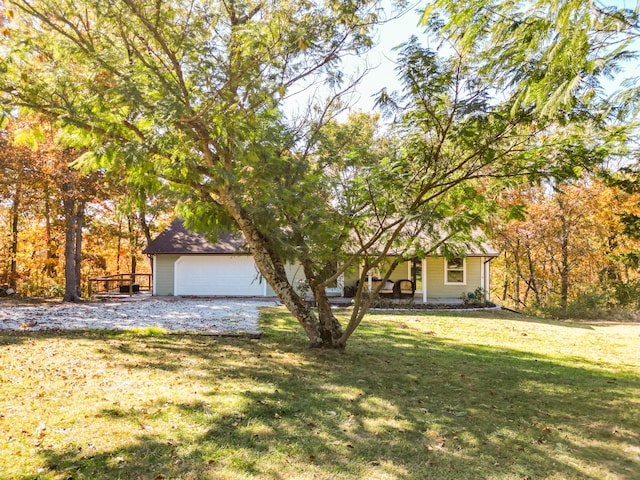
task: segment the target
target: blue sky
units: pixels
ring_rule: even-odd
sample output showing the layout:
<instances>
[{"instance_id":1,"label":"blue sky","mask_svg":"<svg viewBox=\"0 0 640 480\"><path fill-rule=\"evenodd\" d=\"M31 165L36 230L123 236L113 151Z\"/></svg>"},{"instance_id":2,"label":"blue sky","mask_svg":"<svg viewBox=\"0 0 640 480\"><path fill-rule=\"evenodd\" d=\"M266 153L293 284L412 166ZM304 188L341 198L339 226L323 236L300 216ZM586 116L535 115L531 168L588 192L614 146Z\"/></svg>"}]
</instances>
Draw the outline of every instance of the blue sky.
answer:
<instances>
[{"instance_id":1,"label":"blue sky","mask_svg":"<svg viewBox=\"0 0 640 480\"><path fill-rule=\"evenodd\" d=\"M377 43L375 48L361 60L361 64L366 64L373 69L361 82L359 86L355 109L366 111L372 111L375 101L372 96L385 87L390 91L396 90L400 87L395 70L395 59L398 53L393 49L405 42L413 35L421 36L424 29L418 25L421 15L418 7L424 8L426 1L418 2L414 1L404 10L402 15L384 24L380 27L376 36ZM392 16L390 1L385 1L385 16Z\"/></svg>"},{"instance_id":2,"label":"blue sky","mask_svg":"<svg viewBox=\"0 0 640 480\"><path fill-rule=\"evenodd\" d=\"M346 74L352 74L366 67L371 69L365 77L360 81L352 98L351 111L361 111L370 112L374 110L375 94L385 87L390 91L399 90L400 86L395 69L397 53L394 49L406 41L413 35L420 37L427 46L428 38L424 33L424 27L419 26L422 11L427 4L429 0L412 0L403 12L379 27L375 36L376 45L368 54L358 58L350 57L344 63L344 70ZM623 79L632 76L640 76L640 68L637 61L632 61L627 64L625 71L618 75L613 81L603 80L603 85L608 92L612 93L619 88ZM294 113L297 107L305 103L302 99L306 99L314 92L306 91L300 95L296 95L289 100L287 110ZM601 0L601 4L634 9L640 0ZM388 18L393 17L392 0L383 0L384 16ZM345 118L346 113L339 117Z\"/></svg>"},{"instance_id":3,"label":"blue sky","mask_svg":"<svg viewBox=\"0 0 640 480\"><path fill-rule=\"evenodd\" d=\"M408 40L412 34L423 38L426 43L427 38L424 34L424 28L418 25L422 11L427 4L429 0L413 0L403 15L382 25L378 30L376 47L367 55L349 67L355 69L357 64L375 67L359 84L355 98L353 110L372 111L375 103L374 95L385 87L390 91L399 89L400 87L395 70L395 59L398 53L393 49ZM603 86L610 94L621 88L620 84L626 78L633 76L640 76L640 64L636 61L629 61L626 66L624 71L611 81L603 79ZM600 4L632 9L639 8L640 0L600 0ZM383 1L386 16L391 16L391 0Z\"/></svg>"}]
</instances>

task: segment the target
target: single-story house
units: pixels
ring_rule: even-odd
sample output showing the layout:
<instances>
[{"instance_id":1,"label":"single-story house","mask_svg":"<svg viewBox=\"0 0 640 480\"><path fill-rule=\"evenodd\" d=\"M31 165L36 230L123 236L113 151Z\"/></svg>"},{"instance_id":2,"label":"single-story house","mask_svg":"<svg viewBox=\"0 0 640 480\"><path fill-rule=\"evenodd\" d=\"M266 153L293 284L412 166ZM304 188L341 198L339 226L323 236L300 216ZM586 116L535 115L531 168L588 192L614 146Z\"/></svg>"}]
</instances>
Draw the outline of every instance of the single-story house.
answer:
<instances>
[{"instance_id":1,"label":"single-story house","mask_svg":"<svg viewBox=\"0 0 640 480\"><path fill-rule=\"evenodd\" d=\"M177 218L143 251L153 260L153 295L201 296L276 297L275 293L261 276L241 236L221 235L216 243L211 243L201 234L187 231L182 220ZM490 289L490 261L500 254L486 242L481 249L466 252L464 257L450 259L437 255L415 258L399 265L389 278L390 282L381 292L381 296L413 296L416 301L427 303L456 300L481 288L487 296ZM335 296L352 296L359 278L358 267L345 271L333 288L327 288L327 294ZM286 265L290 281L295 285L304 280L302 268L296 265ZM386 273L380 269L369 275L369 288Z\"/></svg>"}]
</instances>

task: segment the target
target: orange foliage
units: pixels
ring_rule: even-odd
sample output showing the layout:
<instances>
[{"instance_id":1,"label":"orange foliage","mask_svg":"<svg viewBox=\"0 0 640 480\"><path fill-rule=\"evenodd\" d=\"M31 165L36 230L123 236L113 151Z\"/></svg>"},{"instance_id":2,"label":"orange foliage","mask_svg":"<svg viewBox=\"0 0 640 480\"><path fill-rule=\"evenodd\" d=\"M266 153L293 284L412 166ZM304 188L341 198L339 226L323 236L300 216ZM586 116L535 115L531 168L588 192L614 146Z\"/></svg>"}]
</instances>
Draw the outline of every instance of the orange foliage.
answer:
<instances>
[{"instance_id":1,"label":"orange foliage","mask_svg":"<svg viewBox=\"0 0 640 480\"><path fill-rule=\"evenodd\" d=\"M495 221L492 228L495 243L504 253L495 264L494 294L505 304L513 307L564 306L581 296L598 295L607 297L613 285L637 279L640 272L621 261L622 254L640 249L639 243L624 235L620 214L638 211L638 198L611 187L594 178L585 178L579 181L557 185L543 184L505 193L502 206L524 204L527 211L525 220L507 222Z\"/></svg>"}]
</instances>

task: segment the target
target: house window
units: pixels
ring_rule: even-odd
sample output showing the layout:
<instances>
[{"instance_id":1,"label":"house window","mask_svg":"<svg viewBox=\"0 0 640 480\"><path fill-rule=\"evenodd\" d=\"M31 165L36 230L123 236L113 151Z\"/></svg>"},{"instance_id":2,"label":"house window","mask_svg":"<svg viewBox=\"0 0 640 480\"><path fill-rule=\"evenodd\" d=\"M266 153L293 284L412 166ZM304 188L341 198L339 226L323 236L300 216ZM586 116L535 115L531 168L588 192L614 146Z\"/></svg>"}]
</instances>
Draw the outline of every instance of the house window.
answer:
<instances>
[{"instance_id":1,"label":"house window","mask_svg":"<svg viewBox=\"0 0 640 480\"><path fill-rule=\"evenodd\" d=\"M466 285L466 259L457 257L450 260L445 259L445 285Z\"/></svg>"}]
</instances>

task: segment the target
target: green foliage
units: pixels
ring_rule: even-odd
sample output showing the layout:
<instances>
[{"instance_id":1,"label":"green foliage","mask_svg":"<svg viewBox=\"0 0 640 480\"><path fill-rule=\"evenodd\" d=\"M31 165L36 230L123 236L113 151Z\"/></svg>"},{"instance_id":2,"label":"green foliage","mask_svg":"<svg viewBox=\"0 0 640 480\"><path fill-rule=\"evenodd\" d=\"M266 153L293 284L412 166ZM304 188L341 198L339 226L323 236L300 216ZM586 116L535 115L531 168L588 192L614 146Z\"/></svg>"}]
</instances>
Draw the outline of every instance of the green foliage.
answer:
<instances>
[{"instance_id":1,"label":"green foliage","mask_svg":"<svg viewBox=\"0 0 640 480\"><path fill-rule=\"evenodd\" d=\"M638 12L630 9L579 0L542 0L534 2L521 1L477 0L465 3L465 9L450 0L435 0L424 12L423 23L452 42L466 55L471 55L480 63L482 71L495 77L495 87L512 97L512 113L524 108L534 107L544 116L565 120L575 117L598 118L602 112L608 112L607 96L602 87L602 79L611 77L620 71L624 63L635 58L637 53L632 44L638 33Z\"/></svg>"},{"instance_id":2,"label":"green foliage","mask_svg":"<svg viewBox=\"0 0 640 480\"><path fill-rule=\"evenodd\" d=\"M535 309L549 317L564 319L597 319L608 318L611 314L607 307L607 295L604 293L585 293L577 296L569 302L565 308L556 304L544 306L539 306Z\"/></svg>"},{"instance_id":3,"label":"green foliage","mask_svg":"<svg viewBox=\"0 0 640 480\"><path fill-rule=\"evenodd\" d=\"M45 298L60 298L64 295L65 291L64 285L58 283L53 279L40 275L31 275L29 279L21 282L18 293L22 296L30 298L38 297Z\"/></svg>"},{"instance_id":4,"label":"green foliage","mask_svg":"<svg viewBox=\"0 0 640 480\"><path fill-rule=\"evenodd\" d=\"M472 292L467 292L462 295L462 299L465 305L480 306L486 305L486 292L482 287L478 287Z\"/></svg>"},{"instance_id":5,"label":"green foliage","mask_svg":"<svg viewBox=\"0 0 640 480\"><path fill-rule=\"evenodd\" d=\"M629 307L638 311L640 311L640 280L636 280L623 283L624 282L617 283L613 285L613 298L618 306Z\"/></svg>"}]
</instances>

